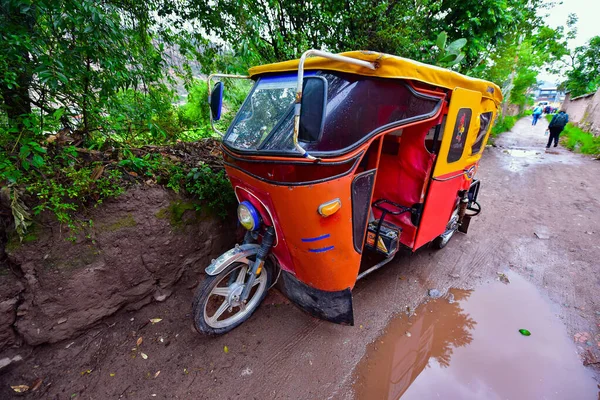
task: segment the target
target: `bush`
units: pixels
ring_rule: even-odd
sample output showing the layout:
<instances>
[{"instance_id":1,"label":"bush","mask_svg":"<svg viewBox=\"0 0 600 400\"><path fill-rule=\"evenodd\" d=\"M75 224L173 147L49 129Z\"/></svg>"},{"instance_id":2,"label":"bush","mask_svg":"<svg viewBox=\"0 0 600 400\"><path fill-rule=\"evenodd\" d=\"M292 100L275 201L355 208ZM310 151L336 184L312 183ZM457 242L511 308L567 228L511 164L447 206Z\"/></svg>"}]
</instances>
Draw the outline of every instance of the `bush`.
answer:
<instances>
[{"instance_id":1,"label":"bush","mask_svg":"<svg viewBox=\"0 0 600 400\"><path fill-rule=\"evenodd\" d=\"M204 165L199 168L192 168L186 177L185 189L188 193L202 201L214 212L222 217L226 217L229 209L236 203L236 199L230 183L226 175L224 170L216 172L212 171L208 166Z\"/></svg>"},{"instance_id":2,"label":"bush","mask_svg":"<svg viewBox=\"0 0 600 400\"><path fill-rule=\"evenodd\" d=\"M502 117L500 114L496 123L493 127L490 135L492 138L496 138L498 136L502 133L508 131L512 129L516 123L518 119L522 118L522 115L516 116L512 116Z\"/></svg>"}]
</instances>

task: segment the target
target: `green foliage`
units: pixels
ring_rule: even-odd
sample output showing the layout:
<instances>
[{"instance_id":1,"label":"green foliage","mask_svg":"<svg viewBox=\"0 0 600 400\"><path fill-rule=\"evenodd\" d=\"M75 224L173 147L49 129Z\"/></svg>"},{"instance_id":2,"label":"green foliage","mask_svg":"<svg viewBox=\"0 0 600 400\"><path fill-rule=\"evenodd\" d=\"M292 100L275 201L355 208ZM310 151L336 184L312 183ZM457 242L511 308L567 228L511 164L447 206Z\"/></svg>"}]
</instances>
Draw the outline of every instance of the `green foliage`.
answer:
<instances>
[{"instance_id":1,"label":"green foliage","mask_svg":"<svg viewBox=\"0 0 600 400\"><path fill-rule=\"evenodd\" d=\"M229 209L236 203L236 199L228 179L224 171L213 172L208 166L204 165L198 168L192 168L186 177L185 187L188 193L206 203L208 207L219 215L225 217Z\"/></svg>"},{"instance_id":2,"label":"green foliage","mask_svg":"<svg viewBox=\"0 0 600 400\"><path fill-rule=\"evenodd\" d=\"M70 125L73 118L81 118L81 127L86 133L101 125L102 114L111 98L121 90L142 87L152 82L158 82L163 76L165 61L161 53L152 43L152 28L155 24L150 16L158 10L159 6L153 2L145 2L143 6L136 6L132 3L117 1L98 2L89 0L2 0L0 11L0 51L3 56L0 66L0 92L4 100L4 108L12 121L22 127L21 115L30 113L32 106L38 107L45 113L52 114L59 104L64 111L63 122Z\"/></svg>"},{"instance_id":3,"label":"green foliage","mask_svg":"<svg viewBox=\"0 0 600 400\"><path fill-rule=\"evenodd\" d=\"M592 134L581 129L569 123L561 133L561 143L570 150L585 154L596 155L600 155L600 137L597 137Z\"/></svg>"},{"instance_id":4,"label":"green foliage","mask_svg":"<svg viewBox=\"0 0 600 400\"><path fill-rule=\"evenodd\" d=\"M6 199L9 204L14 221L15 230L21 242L27 234L27 228L31 225L29 209L23 202L19 195L19 192L14 187L4 186L0 191L0 197Z\"/></svg>"},{"instance_id":5,"label":"green foliage","mask_svg":"<svg viewBox=\"0 0 600 400\"><path fill-rule=\"evenodd\" d=\"M503 117L500 113L498 116L496 122L493 126L490 135L492 139L496 138L501 134L505 132L509 131L513 128L517 121L526 116L532 114L532 110L526 110L515 116L509 116Z\"/></svg>"},{"instance_id":6,"label":"green foliage","mask_svg":"<svg viewBox=\"0 0 600 400\"><path fill-rule=\"evenodd\" d=\"M187 172L182 165L173 162L160 154L147 154L141 157L137 157L130 152L125 152L126 158L119 162L119 165L133 171L139 175L156 179L157 183L162 184L178 193L183 191L200 201L198 208L205 206L220 216L225 217L236 201L229 181L224 170L214 171L206 165L195 167Z\"/></svg>"},{"instance_id":7,"label":"green foliage","mask_svg":"<svg viewBox=\"0 0 600 400\"><path fill-rule=\"evenodd\" d=\"M37 203L32 212L37 215L44 211L49 211L53 213L61 224L65 224L75 233L80 229L72 215L88 202L82 202L82 198L99 205L104 199L118 196L124 191L120 182L121 172L116 170L105 171L102 176L95 178L97 168L101 168L101 164L93 164L89 167L76 167L72 165L66 165L59 170L55 179L47 181L42 179L32 180L27 187L27 191L36 197Z\"/></svg>"},{"instance_id":8,"label":"green foliage","mask_svg":"<svg viewBox=\"0 0 600 400\"><path fill-rule=\"evenodd\" d=\"M429 63L435 63L439 54L434 50L439 42L437 33L446 31L448 40L461 49L465 59L461 61L449 56L445 63L451 62L460 63L460 71L471 71L477 75L493 64L492 59L499 51L506 37L532 33L538 27L544 24L536 12L548 5L541 0L476 0L425 0L414 2L402 2L387 0L359 0L355 1L335 0L303 2L292 0L224 0L215 4L200 0L190 0L186 8L186 16L195 16L199 26L221 39L237 58L229 67L236 71L241 72L250 65L296 58L304 51L310 48L324 48L334 52L362 49L391 53ZM212 50L204 56L202 64L208 69L218 66L219 62L214 60L218 50ZM463 38L469 38L468 43L463 43ZM450 54L456 50L450 47Z\"/></svg>"},{"instance_id":9,"label":"green foliage","mask_svg":"<svg viewBox=\"0 0 600 400\"><path fill-rule=\"evenodd\" d=\"M436 41L436 45L440 51L436 61L437 65L448 67L458 64L465 58L465 54L460 51L467 43L467 39L462 38L458 39L447 45L446 44L447 40L447 36L446 32L441 32L438 36Z\"/></svg>"},{"instance_id":10,"label":"green foliage","mask_svg":"<svg viewBox=\"0 0 600 400\"><path fill-rule=\"evenodd\" d=\"M197 79L192 82L188 89L187 103L179 107L177 111L179 120L184 132L185 137L189 140L196 140L211 137L213 133L210 123L210 113L208 105L208 90L207 81Z\"/></svg>"},{"instance_id":11,"label":"green foliage","mask_svg":"<svg viewBox=\"0 0 600 400\"><path fill-rule=\"evenodd\" d=\"M566 89L571 92L571 96L575 97L595 91L600 87L600 36L595 36L584 46L577 47L571 55L572 67L567 73L567 80L565 84Z\"/></svg>"}]
</instances>

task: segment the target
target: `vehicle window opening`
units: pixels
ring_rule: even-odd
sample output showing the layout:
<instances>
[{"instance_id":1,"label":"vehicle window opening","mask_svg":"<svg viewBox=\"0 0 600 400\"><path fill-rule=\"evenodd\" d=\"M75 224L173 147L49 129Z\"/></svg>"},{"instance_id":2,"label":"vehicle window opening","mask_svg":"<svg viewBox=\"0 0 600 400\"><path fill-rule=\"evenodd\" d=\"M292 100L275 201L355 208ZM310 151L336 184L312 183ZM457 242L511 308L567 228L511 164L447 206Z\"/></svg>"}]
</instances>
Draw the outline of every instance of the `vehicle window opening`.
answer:
<instances>
[{"instance_id":1,"label":"vehicle window opening","mask_svg":"<svg viewBox=\"0 0 600 400\"><path fill-rule=\"evenodd\" d=\"M436 155L439 151L443 137L445 127L446 119L446 115L444 115L441 123L432 127L428 132L425 138L425 146L429 152Z\"/></svg>"},{"instance_id":2,"label":"vehicle window opening","mask_svg":"<svg viewBox=\"0 0 600 400\"><path fill-rule=\"evenodd\" d=\"M483 145L486 136L490 128L493 115L492 111L480 114L480 126L478 134L476 139L472 147L471 152L472 155L479 153Z\"/></svg>"},{"instance_id":3,"label":"vehicle window opening","mask_svg":"<svg viewBox=\"0 0 600 400\"><path fill-rule=\"evenodd\" d=\"M456 121L452 132L452 136L449 150L447 158L447 163L452 163L461 159L463 154L469 130L471 120L472 112L471 108L461 108L457 113Z\"/></svg>"},{"instance_id":4,"label":"vehicle window opening","mask_svg":"<svg viewBox=\"0 0 600 400\"><path fill-rule=\"evenodd\" d=\"M373 141L362 158L357 168L356 173L357 174L368 170L377 168L379 162L380 154L379 155L380 150L381 138L373 140Z\"/></svg>"}]
</instances>

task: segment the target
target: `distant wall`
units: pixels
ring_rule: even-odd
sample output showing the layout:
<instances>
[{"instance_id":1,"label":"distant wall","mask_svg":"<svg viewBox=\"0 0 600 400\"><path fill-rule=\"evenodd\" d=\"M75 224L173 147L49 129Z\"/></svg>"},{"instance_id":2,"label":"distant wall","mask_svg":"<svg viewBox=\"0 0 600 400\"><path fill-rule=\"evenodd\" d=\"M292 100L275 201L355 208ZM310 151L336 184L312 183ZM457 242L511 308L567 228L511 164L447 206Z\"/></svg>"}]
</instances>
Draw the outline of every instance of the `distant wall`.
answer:
<instances>
[{"instance_id":1,"label":"distant wall","mask_svg":"<svg viewBox=\"0 0 600 400\"><path fill-rule=\"evenodd\" d=\"M572 99L568 93L562 105L561 109L565 110L569 116L569 120L584 130L592 133L596 136L600 136L600 87L596 92L581 96Z\"/></svg>"},{"instance_id":2,"label":"distant wall","mask_svg":"<svg viewBox=\"0 0 600 400\"><path fill-rule=\"evenodd\" d=\"M506 115L507 116L515 116L519 114L520 110L519 106L514 104L509 104L507 108Z\"/></svg>"}]
</instances>

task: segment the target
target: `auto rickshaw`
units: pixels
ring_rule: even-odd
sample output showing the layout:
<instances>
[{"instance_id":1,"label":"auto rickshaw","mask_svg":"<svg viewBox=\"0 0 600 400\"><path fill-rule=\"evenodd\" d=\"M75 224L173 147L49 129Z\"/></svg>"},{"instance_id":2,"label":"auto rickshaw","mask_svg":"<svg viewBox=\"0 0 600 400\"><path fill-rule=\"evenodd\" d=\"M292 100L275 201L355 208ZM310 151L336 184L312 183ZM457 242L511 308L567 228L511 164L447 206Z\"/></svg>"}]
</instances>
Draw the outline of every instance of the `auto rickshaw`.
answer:
<instances>
[{"instance_id":1,"label":"auto rickshaw","mask_svg":"<svg viewBox=\"0 0 600 400\"><path fill-rule=\"evenodd\" d=\"M240 224L247 230L243 242L211 262L206 269L207 278L200 284L193 302L194 325L199 332L212 335L226 333L248 319L277 280L281 291L299 307L313 316L336 323L353 325L352 289L357 281L388 263L403 249L413 252L427 244L443 249L457 230L466 234L471 218L481 210L477 198L480 182L474 178L502 97L500 88L493 83L464 76L453 71L386 54L359 51L334 54L309 49L300 59L250 68L248 76L214 75L209 76L209 101L213 121L220 118L224 85L218 81L210 91L210 83L213 78L234 77L254 80L254 85L223 137L222 148L225 168L239 202L237 214Z\"/></svg>"}]
</instances>

